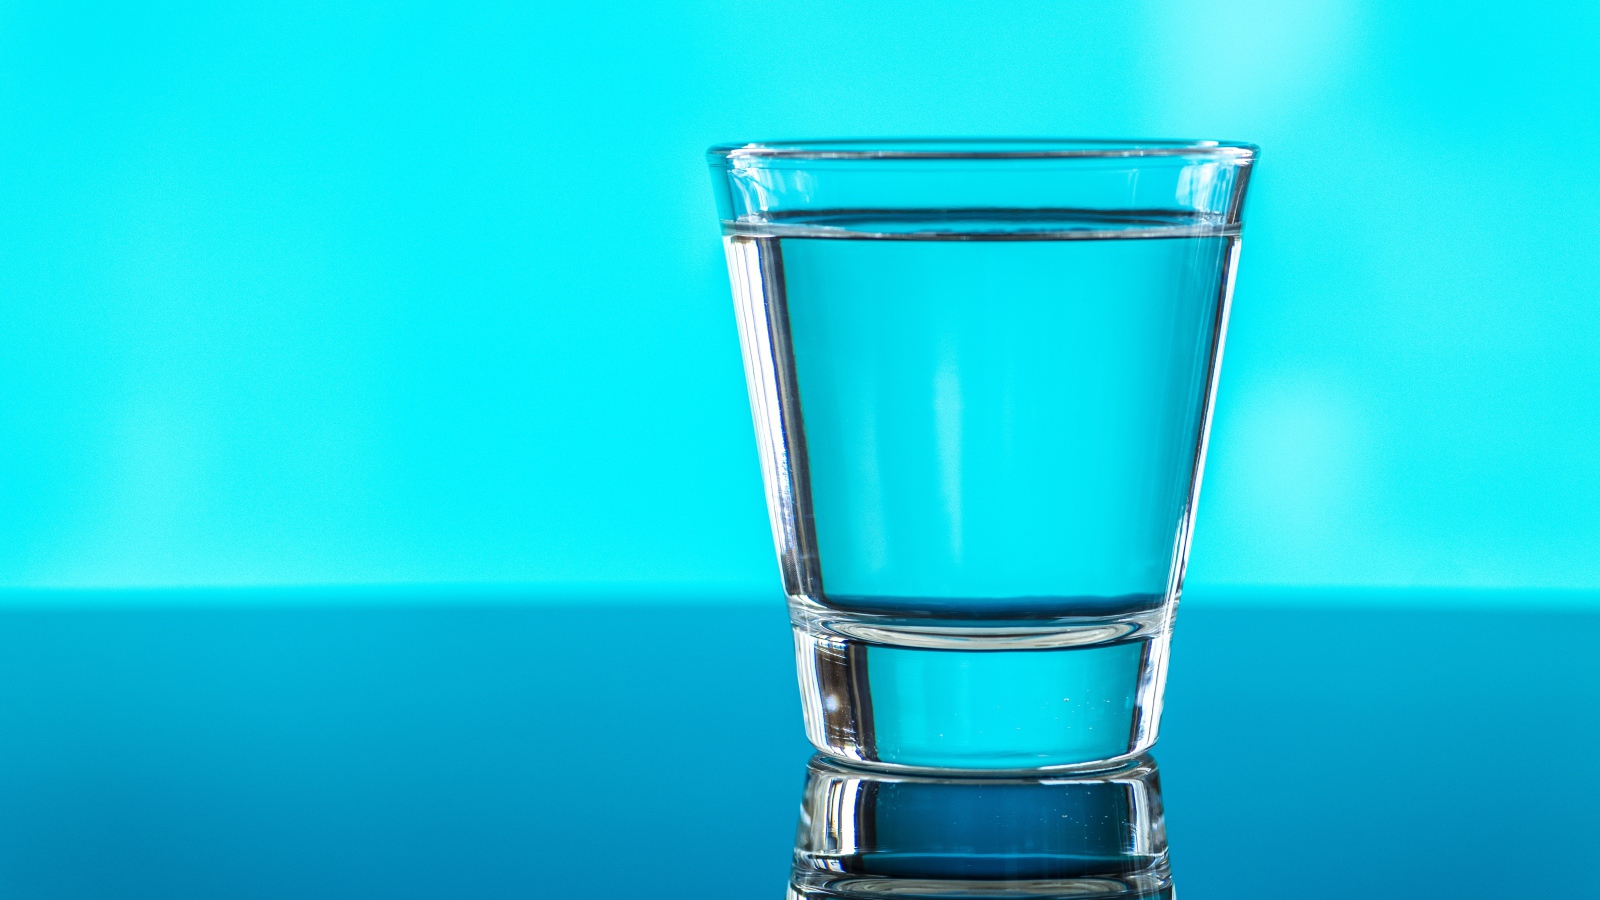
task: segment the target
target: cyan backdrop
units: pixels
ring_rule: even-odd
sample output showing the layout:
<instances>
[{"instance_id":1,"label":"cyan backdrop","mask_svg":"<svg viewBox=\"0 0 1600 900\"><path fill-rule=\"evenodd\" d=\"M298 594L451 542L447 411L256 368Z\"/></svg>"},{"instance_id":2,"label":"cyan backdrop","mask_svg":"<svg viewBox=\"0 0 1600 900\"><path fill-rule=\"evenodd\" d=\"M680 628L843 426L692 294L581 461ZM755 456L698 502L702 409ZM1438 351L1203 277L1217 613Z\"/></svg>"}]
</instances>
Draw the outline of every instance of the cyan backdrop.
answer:
<instances>
[{"instance_id":1,"label":"cyan backdrop","mask_svg":"<svg viewBox=\"0 0 1600 900\"><path fill-rule=\"evenodd\" d=\"M0 586L13 588L427 583L576 585L743 595L775 592L775 574L703 151L713 141L833 135L1084 135L1242 138L1262 144L1190 584L1600 588L1600 166L1600 7L1591 2L1013 2L388 3L8 3L0 13Z\"/></svg>"}]
</instances>

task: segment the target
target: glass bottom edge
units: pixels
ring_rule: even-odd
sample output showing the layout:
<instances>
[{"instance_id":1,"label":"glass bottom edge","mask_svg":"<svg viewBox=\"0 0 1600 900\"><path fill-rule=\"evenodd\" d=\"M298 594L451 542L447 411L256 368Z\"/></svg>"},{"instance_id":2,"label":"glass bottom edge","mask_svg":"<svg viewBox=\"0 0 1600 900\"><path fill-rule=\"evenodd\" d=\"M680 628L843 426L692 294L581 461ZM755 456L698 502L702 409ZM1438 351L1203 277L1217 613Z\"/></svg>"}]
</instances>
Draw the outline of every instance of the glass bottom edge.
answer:
<instances>
[{"instance_id":1,"label":"glass bottom edge","mask_svg":"<svg viewBox=\"0 0 1600 900\"><path fill-rule=\"evenodd\" d=\"M1115 757L1078 763L1060 763L1006 767L998 765L932 765L861 759L841 754L816 745L813 740L814 748L829 761L845 767L880 776L907 776L999 779L1062 776L1093 776L1113 774L1135 764L1146 755L1153 745L1145 746Z\"/></svg>"},{"instance_id":2,"label":"glass bottom edge","mask_svg":"<svg viewBox=\"0 0 1600 900\"><path fill-rule=\"evenodd\" d=\"M1122 900L1170 900L1176 895L1169 867L1164 863L1152 869L1120 876L1027 880L914 879L889 876L851 875L797 871L791 879L787 893L788 900L815 900L819 898L839 898L843 900L869 900L882 897L922 898L946 900L962 900L966 898L1006 898L1010 900L1030 900L1036 898L1085 897L1118 898Z\"/></svg>"}]
</instances>

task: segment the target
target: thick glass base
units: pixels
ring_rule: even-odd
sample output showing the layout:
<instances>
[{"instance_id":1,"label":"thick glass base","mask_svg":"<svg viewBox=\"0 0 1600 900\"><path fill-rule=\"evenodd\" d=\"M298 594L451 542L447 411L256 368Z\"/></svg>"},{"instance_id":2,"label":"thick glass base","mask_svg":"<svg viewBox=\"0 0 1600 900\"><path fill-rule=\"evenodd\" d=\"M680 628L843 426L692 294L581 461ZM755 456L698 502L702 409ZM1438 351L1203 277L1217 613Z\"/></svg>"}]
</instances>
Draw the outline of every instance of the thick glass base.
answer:
<instances>
[{"instance_id":1,"label":"thick glass base","mask_svg":"<svg viewBox=\"0 0 1600 900\"><path fill-rule=\"evenodd\" d=\"M994 898L1099 897L1148 900L1172 896L1158 772L1149 756L1093 773L1043 777L967 778L870 772L816 758L809 768L789 890L789 898Z\"/></svg>"},{"instance_id":2,"label":"thick glass base","mask_svg":"<svg viewBox=\"0 0 1600 900\"><path fill-rule=\"evenodd\" d=\"M1113 764L1148 750L1156 741L1170 636L1171 606L1118 616L986 621L906 619L836 611L798 600L790 603L808 738L824 754L871 767L968 773L1087 769Z\"/></svg>"}]
</instances>

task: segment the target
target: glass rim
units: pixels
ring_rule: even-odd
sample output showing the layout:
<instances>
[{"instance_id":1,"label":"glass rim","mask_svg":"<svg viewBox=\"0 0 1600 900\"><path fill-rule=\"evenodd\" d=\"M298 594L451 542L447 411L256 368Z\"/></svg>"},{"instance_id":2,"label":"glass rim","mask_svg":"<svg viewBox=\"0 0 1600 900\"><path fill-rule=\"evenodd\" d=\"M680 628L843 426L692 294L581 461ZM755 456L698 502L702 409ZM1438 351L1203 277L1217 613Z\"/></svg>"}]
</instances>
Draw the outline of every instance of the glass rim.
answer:
<instances>
[{"instance_id":1,"label":"glass rim","mask_svg":"<svg viewBox=\"0 0 1600 900\"><path fill-rule=\"evenodd\" d=\"M1154 157L1206 157L1243 164L1254 162L1260 147L1248 142L1220 140L1056 138L965 138L863 138L724 143L711 146L706 153L713 164L724 165L737 160L794 160L801 161L824 160L864 161L875 160L1006 160L1107 159Z\"/></svg>"}]
</instances>

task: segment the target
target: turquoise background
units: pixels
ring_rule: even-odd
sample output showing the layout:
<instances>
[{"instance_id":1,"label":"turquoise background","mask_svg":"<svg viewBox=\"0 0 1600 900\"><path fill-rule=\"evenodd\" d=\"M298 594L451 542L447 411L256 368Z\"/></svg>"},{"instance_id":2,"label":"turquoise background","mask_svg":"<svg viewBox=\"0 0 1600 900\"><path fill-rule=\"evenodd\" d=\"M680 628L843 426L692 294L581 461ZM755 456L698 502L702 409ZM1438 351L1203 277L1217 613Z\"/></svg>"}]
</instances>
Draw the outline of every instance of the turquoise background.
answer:
<instances>
[{"instance_id":1,"label":"turquoise background","mask_svg":"<svg viewBox=\"0 0 1600 900\"><path fill-rule=\"evenodd\" d=\"M1262 144L1190 584L1600 589L1600 166L1600 6L1587 2L1528 4L1307 2L1085 3L9 3L0 8L0 588L439 584L743 598L778 590L703 149L717 140L830 135L1132 135L1242 138Z\"/></svg>"},{"instance_id":2,"label":"turquoise background","mask_svg":"<svg viewBox=\"0 0 1600 900\"><path fill-rule=\"evenodd\" d=\"M1537 873L1552 896L1591 891L1600 732L1594 715L1596 614L1370 608L1469 605L1484 587L1517 604L1600 604L1600 218L1600 7L1593 3L1201 2L338 3L58 2L0 3L0 895L35 898L752 896L783 881L805 754L728 293L701 152L716 140L834 134L1180 135L1238 137L1263 144L1191 573L1193 604L1177 631L1161 758L1176 869L1186 900L1214 897L1515 896L1560 834L1564 862ZM597 606L599 600L764 601L743 606ZM1523 774L1557 742L1577 764ZM714 703L739 727L707 731Z\"/></svg>"}]
</instances>

